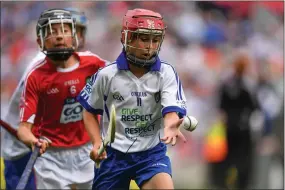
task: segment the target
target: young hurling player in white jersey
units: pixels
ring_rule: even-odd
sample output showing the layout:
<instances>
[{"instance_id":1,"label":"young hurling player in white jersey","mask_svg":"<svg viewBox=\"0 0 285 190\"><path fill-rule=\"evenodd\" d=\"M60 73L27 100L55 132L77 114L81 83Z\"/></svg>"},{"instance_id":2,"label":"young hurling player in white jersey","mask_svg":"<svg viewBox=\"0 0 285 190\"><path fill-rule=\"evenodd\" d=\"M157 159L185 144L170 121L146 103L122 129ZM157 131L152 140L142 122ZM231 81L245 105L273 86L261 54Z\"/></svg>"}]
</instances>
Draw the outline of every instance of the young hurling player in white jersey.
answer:
<instances>
[{"instance_id":1,"label":"young hurling player in white jersey","mask_svg":"<svg viewBox=\"0 0 285 190\"><path fill-rule=\"evenodd\" d=\"M174 189L172 178L171 165L169 158L166 154L167 149L166 144L175 145L178 138L186 142L186 139L180 131L179 126L183 121L182 117L186 115L186 101L180 80L174 68L169 64L159 59L158 55L165 33L165 25L162 16L158 13L149 10L141 9L134 9L127 12L123 20L122 34L121 41L123 45L123 50L115 62L105 67L92 76L77 98L84 108L83 117L85 126L88 131L93 143L93 149L90 154L92 159L96 161L102 160L100 168L95 170L95 177L93 183L93 189L114 189L118 188L127 189L131 179L135 180L139 187L143 189ZM98 156L98 149L101 143L100 132L105 136L108 128L110 109L113 103L116 108L116 131L114 143L107 147L105 152L100 156ZM94 114L99 114L103 115L102 129L99 128L98 123ZM163 128L163 134L160 134L161 128Z\"/></svg>"},{"instance_id":2,"label":"young hurling player in white jersey","mask_svg":"<svg viewBox=\"0 0 285 190\"><path fill-rule=\"evenodd\" d=\"M6 188L7 190L11 189L15 189L26 165L30 157L31 153L31 149L29 148L23 143L15 138L15 137L5 130L1 129L2 141L2 155L4 159L5 168L4 175L5 173ZM36 56L30 63L27 67L14 92L10 100L7 113L4 120L12 126L16 131L19 125L19 110L20 98L22 93L24 81L28 72L36 65L42 62L47 56L42 52L38 52ZM73 17L76 21L76 30L79 43L78 49L79 51L83 49L85 44L85 39L87 27L87 18L84 13L74 8L65 8L71 12ZM27 189L35 189L35 183L33 174L27 186Z\"/></svg>"}]
</instances>

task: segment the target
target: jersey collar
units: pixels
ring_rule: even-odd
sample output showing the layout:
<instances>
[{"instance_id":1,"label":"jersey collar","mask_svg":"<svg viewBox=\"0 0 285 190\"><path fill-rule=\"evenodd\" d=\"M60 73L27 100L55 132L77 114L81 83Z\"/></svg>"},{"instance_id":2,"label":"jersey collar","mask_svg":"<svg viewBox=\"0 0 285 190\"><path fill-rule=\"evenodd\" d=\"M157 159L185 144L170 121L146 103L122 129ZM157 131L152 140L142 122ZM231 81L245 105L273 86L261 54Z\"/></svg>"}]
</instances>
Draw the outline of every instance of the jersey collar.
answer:
<instances>
[{"instance_id":1,"label":"jersey collar","mask_svg":"<svg viewBox=\"0 0 285 190\"><path fill-rule=\"evenodd\" d=\"M119 70L129 70L129 66L128 65L126 55L124 51L122 52L121 53L116 60L117 66ZM150 71L159 71L161 66L161 62L159 58L160 57L157 57L156 62L151 66Z\"/></svg>"},{"instance_id":2,"label":"jersey collar","mask_svg":"<svg viewBox=\"0 0 285 190\"><path fill-rule=\"evenodd\" d=\"M59 71L58 70L58 68L52 63L50 59L46 56L45 59L47 62L50 68L51 68L55 71ZM78 52L73 52L73 54L71 55L73 55L78 59L78 63L77 67L80 65L81 61L81 59L79 55L78 56ZM59 70L63 70L61 69L59 69Z\"/></svg>"}]
</instances>

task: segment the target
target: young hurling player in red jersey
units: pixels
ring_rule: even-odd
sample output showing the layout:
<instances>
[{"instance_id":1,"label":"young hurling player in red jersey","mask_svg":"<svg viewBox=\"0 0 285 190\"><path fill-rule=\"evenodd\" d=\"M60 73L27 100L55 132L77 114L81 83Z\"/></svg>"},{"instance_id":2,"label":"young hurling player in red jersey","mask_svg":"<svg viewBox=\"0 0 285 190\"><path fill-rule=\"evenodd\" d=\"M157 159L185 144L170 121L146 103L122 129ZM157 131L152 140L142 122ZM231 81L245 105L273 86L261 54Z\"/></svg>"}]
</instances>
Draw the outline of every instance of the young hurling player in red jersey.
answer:
<instances>
[{"instance_id":1,"label":"young hurling player in red jersey","mask_svg":"<svg viewBox=\"0 0 285 190\"><path fill-rule=\"evenodd\" d=\"M2 156L4 159L4 167L5 169L1 175L5 176L4 180L6 185L5 189L9 190L13 190L15 189L31 155L31 149L29 148L10 133L3 130L1 133L3 141L2 142ZM19 105L20 100L23 89L23 85L27 74L34 66L41 62L45 59L46 55L40 50L32 61L28 63L25 71L19 82L17 87L13 93L12 97L10 98L9 105L8 109L6 111L6 115L4 118L13 128L18 129L19 125L19 114L20 110ZM71 12L73 17L76 21L76 32L79 44L77 50L82 52L85 47L86 36L88 20L84 12L83 12L78 9L69 7L64 9ZM34 172L32 170L31 176L26 186L26 189L35 190L36 188L34 176Z\"/></svg>"},{"instance_id":2,"label":"young hurling player in red jersey","mask_svg":"<svg viewBox=\"0 0 285 190\"><path fill-rule=\"evenodd\" d=\"M90 140L84 126L82 118L82 106L76 101L76 97L84 86L89 77L100 68L105 66L106 62L99 57L89 52L84 52L74 53L78 45L78 40L76 34L75 21L69 11L62 9L50 9L42 13L38 21L36 29L37 33L37 41L41 49L47 56L42 62L38 64L28 73L25 81L20 112L20 123L18 131L19 138L27 145L32 147L36 145L42 147L40 151L42 155L37 160L34 167L36 184L38 189L63 189L73 187L90 189L94 175L93 170L94 162L89 159L89 153L92 147ZM39 136L44 136L51 140L50 144L45 141L39 140Z\"/></svg>"}]
</instances>

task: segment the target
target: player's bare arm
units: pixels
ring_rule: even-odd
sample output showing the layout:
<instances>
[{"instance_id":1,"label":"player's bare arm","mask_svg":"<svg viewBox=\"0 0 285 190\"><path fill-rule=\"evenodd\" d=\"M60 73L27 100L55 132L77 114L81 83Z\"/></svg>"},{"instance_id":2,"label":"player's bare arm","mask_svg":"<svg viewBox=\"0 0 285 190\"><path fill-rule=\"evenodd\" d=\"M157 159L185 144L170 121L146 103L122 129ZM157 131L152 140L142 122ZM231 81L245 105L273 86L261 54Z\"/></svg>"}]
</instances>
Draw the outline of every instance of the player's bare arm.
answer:
<instances>
[{"instance_id":1,"label":"player's bare arm","mask_svg":"<svg viewBox=\"0 0 285 190\"><path fill-rule=\"evenodd\" d=\"M33 124L28 122L20 122L19 128L17 132L18 138L28 146L34 149L34 146L38 146L41 147L40 152L40 154L43 154L49 146L49 144L47 141L40 139L36 138L33 134L31 130L33 126Z\"/></svg>"},{"instance_id":2,"label":"player's bare arm","mask_svg":"<svg viewBox=\"0 0 285 190\"><path fill-rule=\"evenodd\" d=\"M183 118L181 119L179 119L179 117L176 112L170 112L166 114L165 113L164 120L164 137L160 139L163 141L167 144L171 143L174 146L176 144L177 140L177 138L182 138L180 139L184 141L182 142L186 142L186 138L184 136L181 132L179 128L180 124L183 122Z\"/></svg>"},{"instance_id":3,"label":"player's bare arm","mask_svg":"<svg viewBox=\"0 0 285 190\"><path fill-rule=\"evenodd\" d=\"M99 123L97 119L97 116L92 113L91 113L84 109L83 112L83 117L84 125L90 137L93 147L92 151L90 153L90 158L95 161L98 161L106 158L106 154L105 150L99 157L98 154L98 150L102 142L100 132Z\"/></svg>"}]
</instances>

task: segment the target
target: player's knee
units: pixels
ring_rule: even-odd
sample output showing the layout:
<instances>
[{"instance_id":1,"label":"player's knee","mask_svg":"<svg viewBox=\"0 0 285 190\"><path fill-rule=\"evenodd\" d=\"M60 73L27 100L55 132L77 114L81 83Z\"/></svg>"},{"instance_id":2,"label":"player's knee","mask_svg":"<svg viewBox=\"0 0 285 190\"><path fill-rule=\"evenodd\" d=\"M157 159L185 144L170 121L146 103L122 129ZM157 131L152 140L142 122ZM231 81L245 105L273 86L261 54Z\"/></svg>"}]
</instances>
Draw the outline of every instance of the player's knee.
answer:
<instances>
[{"instance_id":1,"label":"player's knee","mask_svg":"<svg viewBox=\"0 0 285 190\"><path fill-rule=\"evenodd\" d=\"M148 180L143 183L141 187L143 189L174 189L173 181L171 177L168 173L158 173Z\"/></svg>"}]
</instances>

